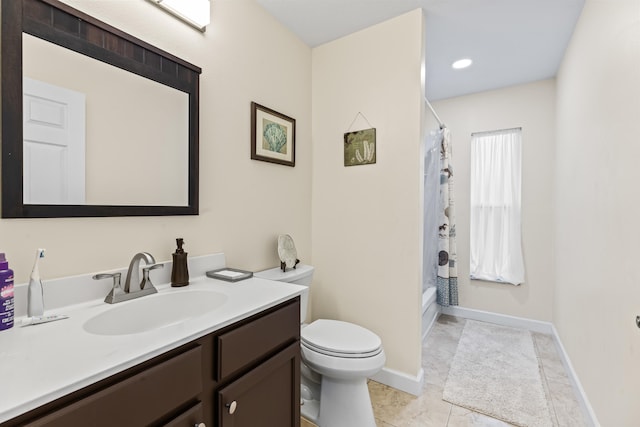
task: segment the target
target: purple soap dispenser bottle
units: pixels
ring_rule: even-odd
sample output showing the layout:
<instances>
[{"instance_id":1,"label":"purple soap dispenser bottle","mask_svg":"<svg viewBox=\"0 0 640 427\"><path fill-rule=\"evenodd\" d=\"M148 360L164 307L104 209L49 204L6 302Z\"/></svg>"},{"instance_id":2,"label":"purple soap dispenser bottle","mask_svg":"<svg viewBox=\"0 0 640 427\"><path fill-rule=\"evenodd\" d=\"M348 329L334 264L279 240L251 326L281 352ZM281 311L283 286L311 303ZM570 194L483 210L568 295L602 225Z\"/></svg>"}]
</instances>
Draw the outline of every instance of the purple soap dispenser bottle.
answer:
<instances>
[{"instance_id":1,"label":"purple soap dispenser bottle","mask_svg":"<svg viewBox=\"0 0 640 427\"><path fill-rule=\"evenodd\" d=\"M9 267L4 253L0 253L0 331L10 329L14 324L14 272Z\"/></svg>"}]
</instances>

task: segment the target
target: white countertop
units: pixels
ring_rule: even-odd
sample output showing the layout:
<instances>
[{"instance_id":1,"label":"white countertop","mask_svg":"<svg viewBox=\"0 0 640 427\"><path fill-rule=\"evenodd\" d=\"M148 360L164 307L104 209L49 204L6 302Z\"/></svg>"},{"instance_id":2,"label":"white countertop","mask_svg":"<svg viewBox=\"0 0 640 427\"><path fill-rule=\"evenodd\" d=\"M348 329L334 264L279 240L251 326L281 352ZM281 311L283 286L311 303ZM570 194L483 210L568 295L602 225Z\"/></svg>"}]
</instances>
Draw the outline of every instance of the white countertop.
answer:
<instances>
[{"instance_id":1,"label":"white countertop","mask_svg":"<svg viewBox=\"0 0 640 427\"><path fill-rule=\"evenodd\" d=\"M89 318L108 310L127 304L135 304L136 300L111 305L103 302L104 296L70 306L48 310L44 314L66 314L69 319L38 325L19 327L20 319L16 319L16 326L9 330L0 332L0 365L2 374L0 378L2 393L0 400L0 423L159 355L301 294L304 287L286 283L254 278L233 283L207 278L202 269L190 278L189 286L181 288L171 288L168 284L157 286L159 294L200 290L212 290L229 296L226 303L208 313L171 325L145 332L127 335L95 335L85 331L82 326ZM158 294L140 298L152 298Z\"/></svg>"}]
</instances>

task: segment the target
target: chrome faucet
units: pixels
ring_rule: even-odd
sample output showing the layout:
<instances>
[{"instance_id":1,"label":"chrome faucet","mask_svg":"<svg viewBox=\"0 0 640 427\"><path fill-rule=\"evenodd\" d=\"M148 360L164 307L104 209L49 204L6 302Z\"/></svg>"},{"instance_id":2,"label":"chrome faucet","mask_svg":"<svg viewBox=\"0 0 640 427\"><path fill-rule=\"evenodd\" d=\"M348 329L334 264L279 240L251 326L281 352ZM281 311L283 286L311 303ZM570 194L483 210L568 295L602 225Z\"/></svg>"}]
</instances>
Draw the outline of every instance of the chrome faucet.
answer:
<instances>
[{"instance_id":1,"label":"chrome faucet","mask_svg":"<svg viewBox=\"0 0 640 427\"><path fill-rule=\"evenodd\" d=\"M136 253L130 262L125 282L124 289L121 286L121 273L107 273L94 275L93 279L97 280L109 278L113 278L113 287L109 294L105 297L105 302L112 304L133 299L152 294L157 293L157 290L150 280L149 273L152 269L162 268L164 264L157 264L153 256L146 252ZM143 277L140 281L140 261L144 260L147 266L143 268Z\"/></svg>"},{"instance_id":2,"label":"chrome faucet","mask_svg":"<svg viewBox=\"0 0 640 427\"><path fill-rule=\"evenodd\" d=\"M146 265L152 265L156 264L154 259L152 255L146 252L140 252L133 256L130 262L125 282L124 290L126 293L137 292L143 289L143 286L140 280L139 275L140 261L143 260L145 261Z\"/></svg>"}]
</instances>

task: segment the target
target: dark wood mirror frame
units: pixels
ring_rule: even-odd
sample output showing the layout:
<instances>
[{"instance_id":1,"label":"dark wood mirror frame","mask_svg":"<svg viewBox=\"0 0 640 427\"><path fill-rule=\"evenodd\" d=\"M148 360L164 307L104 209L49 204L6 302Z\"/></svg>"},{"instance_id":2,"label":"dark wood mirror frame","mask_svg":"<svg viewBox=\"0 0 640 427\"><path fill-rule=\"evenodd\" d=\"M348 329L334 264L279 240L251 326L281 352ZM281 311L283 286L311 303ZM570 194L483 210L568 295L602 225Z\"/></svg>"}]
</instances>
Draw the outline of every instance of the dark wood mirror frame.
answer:
<instances>
[{"instance_id":1,"label":"dark wood mirror frame","mask_svg":"<svg viewBox=\"0 0 640 427\"><path fill-rule=\"evenodd\" d=\"M94 217L122 216L198 215L199 155L199 82L200 68L178 58L56 0L2 0L1 5L1 41L2 147L2 218ZM189 151L188 206L81 205L39 205L23 203L23 156L22 33L26 33L187 93L189 97Z\"/></svg>"}]
</instances>

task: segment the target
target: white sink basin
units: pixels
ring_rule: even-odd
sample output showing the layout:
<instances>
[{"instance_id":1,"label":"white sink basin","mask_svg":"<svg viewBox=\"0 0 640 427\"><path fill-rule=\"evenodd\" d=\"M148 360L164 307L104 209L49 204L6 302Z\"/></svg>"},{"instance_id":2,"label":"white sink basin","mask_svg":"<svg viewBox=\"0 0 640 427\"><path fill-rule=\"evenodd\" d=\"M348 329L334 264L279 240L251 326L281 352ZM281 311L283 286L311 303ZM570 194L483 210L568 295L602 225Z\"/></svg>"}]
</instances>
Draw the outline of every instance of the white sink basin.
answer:
<instances>
[{"instance_id":1,"label":"white sink basin","mask_svg":"<svg viewBox=\"0 0 640 427\"><path fill-rule=\"evenodd\" d=\"M227 295L213 291L193 290L195 291L172 292L147 296L114 305L111 309L96 315L85 322L83 326L84 330L90 333L98 335L117 335L136 334L172 325L196 317L203 315L223 305L228 299Z\"/></svg>"}]
</instances>

